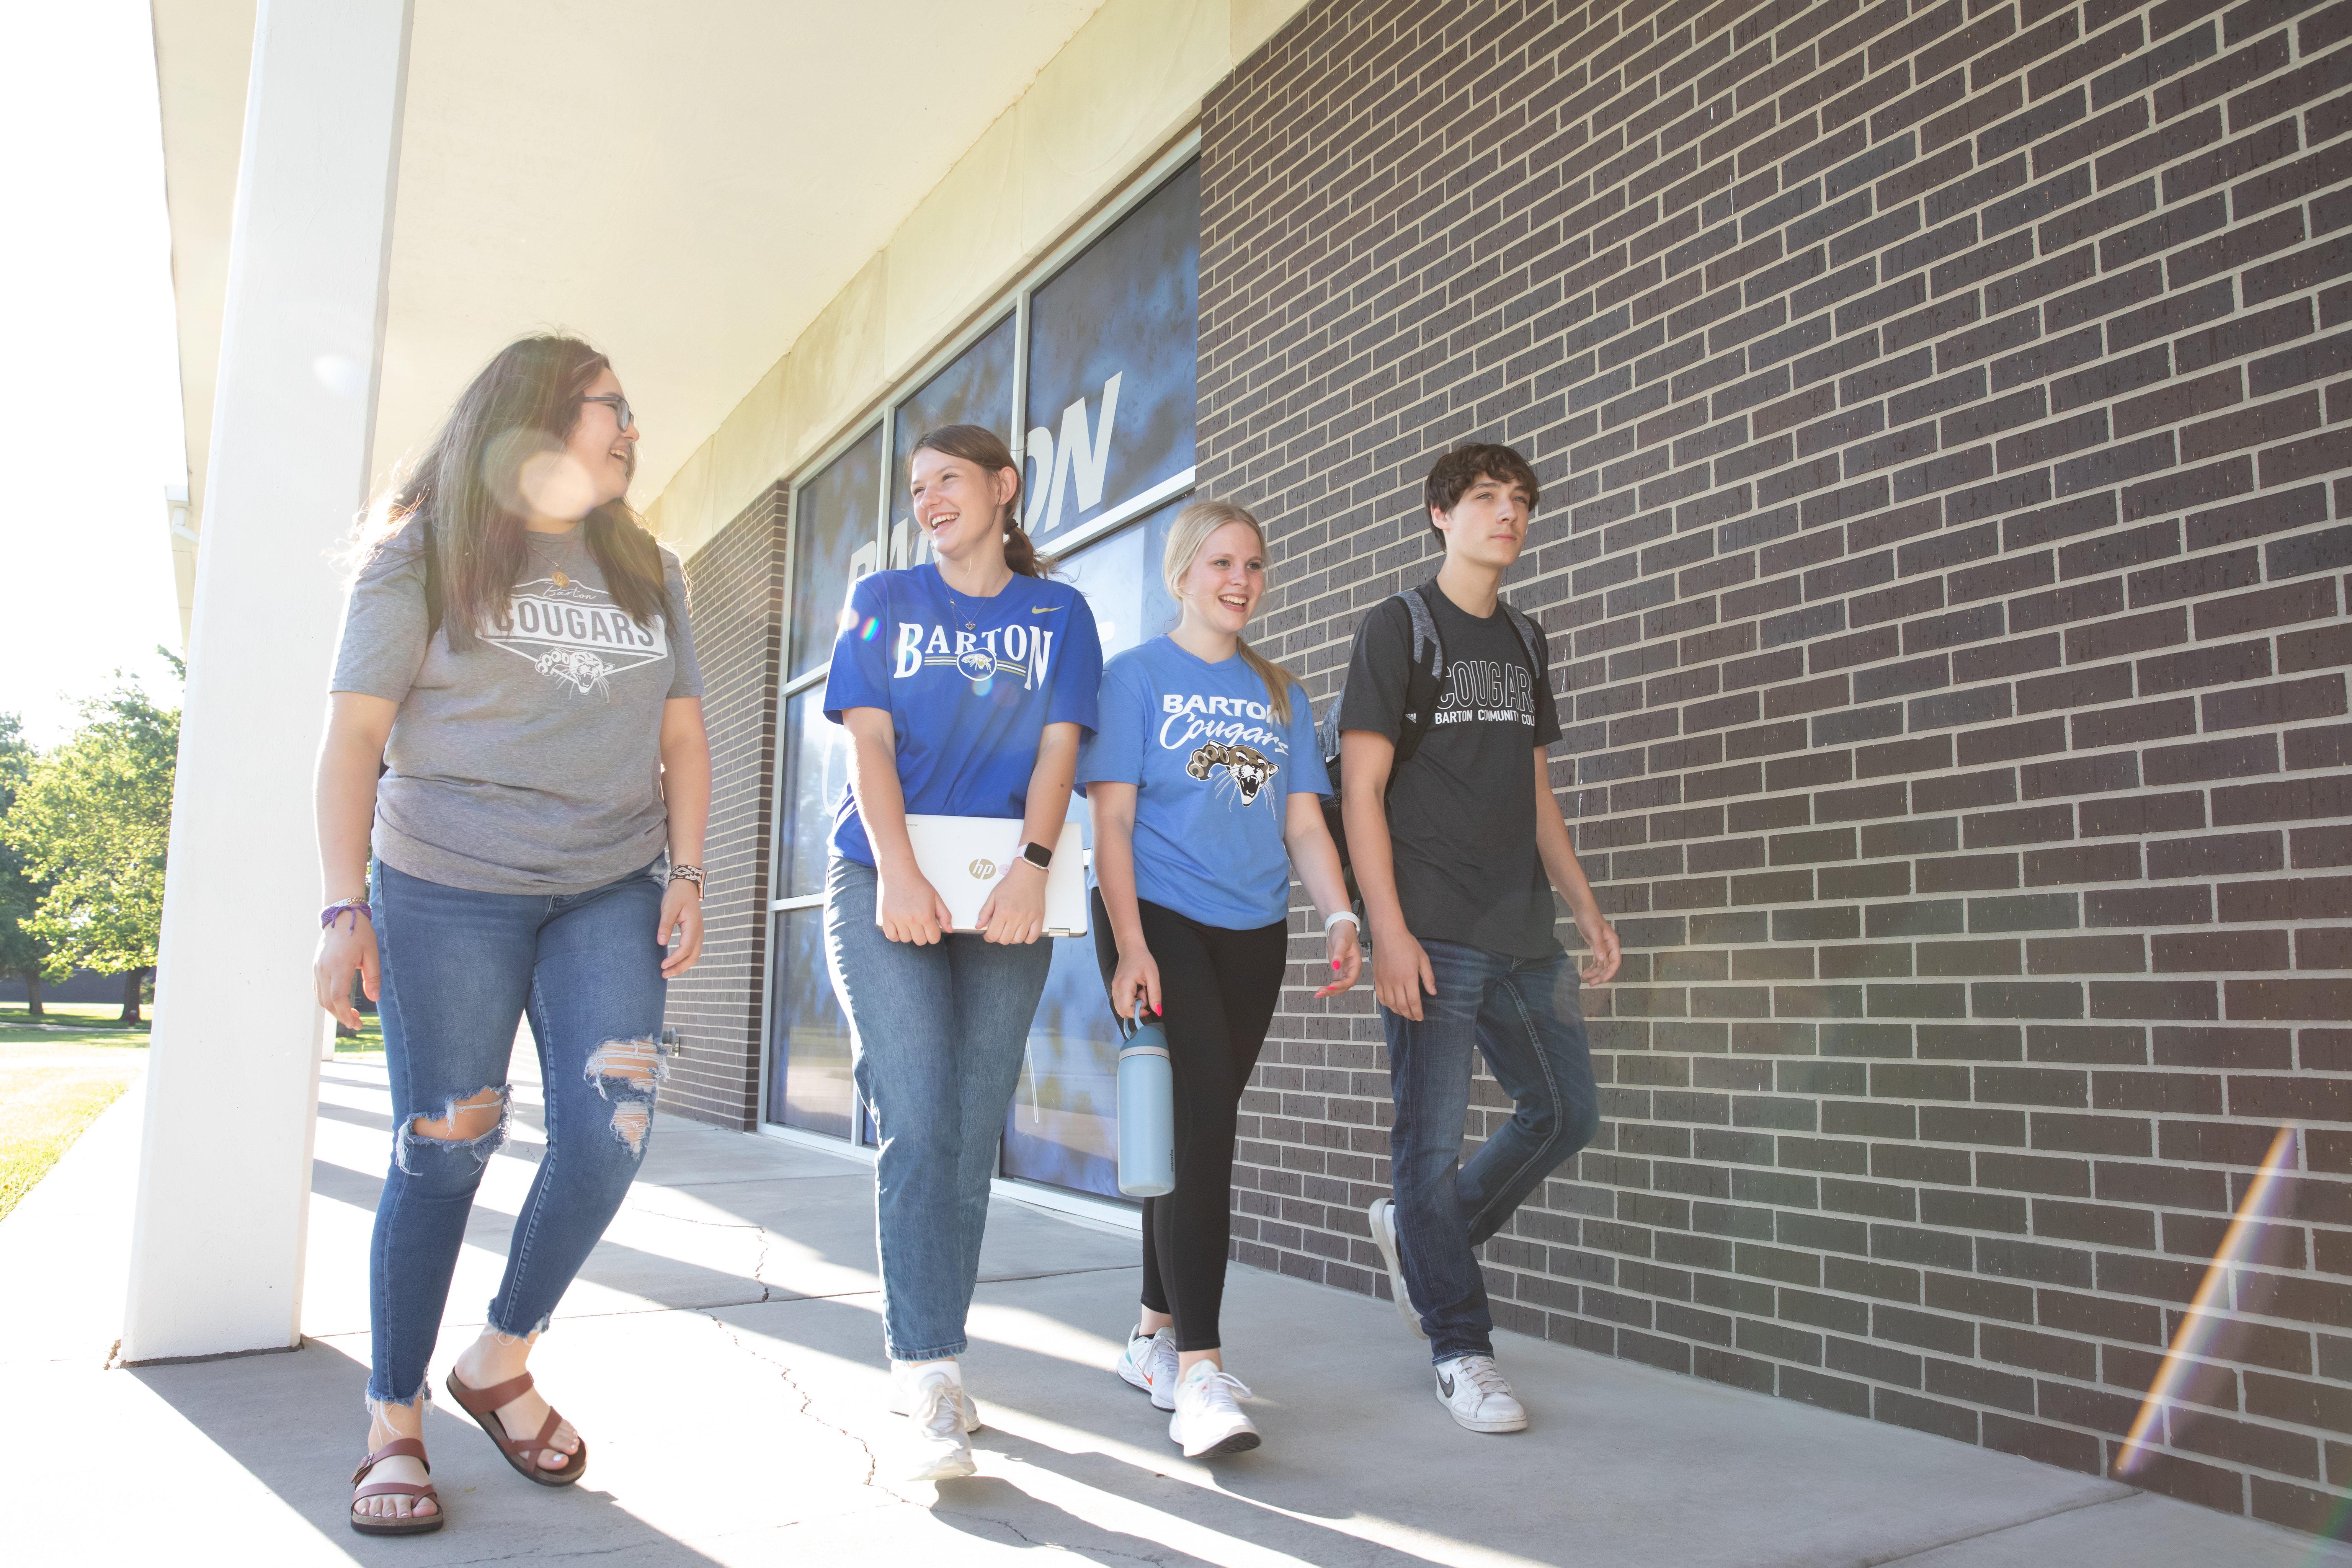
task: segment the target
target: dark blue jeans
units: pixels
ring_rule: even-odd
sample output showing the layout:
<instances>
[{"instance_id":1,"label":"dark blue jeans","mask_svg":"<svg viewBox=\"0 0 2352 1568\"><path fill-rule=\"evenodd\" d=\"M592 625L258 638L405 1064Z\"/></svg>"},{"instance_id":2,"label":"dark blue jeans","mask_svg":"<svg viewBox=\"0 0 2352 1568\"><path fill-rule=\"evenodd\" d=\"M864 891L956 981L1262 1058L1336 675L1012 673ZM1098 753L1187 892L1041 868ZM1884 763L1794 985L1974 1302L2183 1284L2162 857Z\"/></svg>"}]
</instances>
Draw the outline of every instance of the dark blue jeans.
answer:
<instances>
[{"instance_id":1,"label":"dark blue jeans","mask_svg":"<svg viewBox=\"0 0 2352 1568\"><path fill-rule=\"evenodd\" d=\"M371 1253L372 1399L411 1404L421 1394L475 1193L506 1131L509 1062L520 1019L527 1007L539 1055L545 1100L546 1150L514 1225L503 1284L488 1309L488 1326L513 1336L540 1331L621 1204L643 1158L662 1060L659 1041L666 991L655 934L664 889L648 868L583 894L553 897L494 894L453 889L375 863L373 910L381 963L380 1012L394 1112L393 1157L379 1200ZM474 1140L435 1140L415 1132L415 1120L443 1121L487 1088L499 1093L499 1126Z\"/></svg>"},{"instance_id":2,"label":"dark blue jeans","mask_svg":"<svg viewBox=\"0 0 2352 1568\"><path fill-rule=\"evenodd\" d=\"M1565 952L1528 960L1458 943L1423 940L1438 994L1423 997L1424 1019L1416 1023L1382 1007L1395 1113L1391 1134L1392 1181L1403 1272L1436 1363L1468 1354L1492 1354L1492 1318L1475 1248L1491 1237L1543 1180L1591 1139L1598 1127L1597 1094L1580 1009L1577 970ZM1514 1115L1464 1163L1458 1160L1467 1118L1474 1049L1484 1056L1498 1085L1515 1102Z\"/></svg>"}]
</instances>

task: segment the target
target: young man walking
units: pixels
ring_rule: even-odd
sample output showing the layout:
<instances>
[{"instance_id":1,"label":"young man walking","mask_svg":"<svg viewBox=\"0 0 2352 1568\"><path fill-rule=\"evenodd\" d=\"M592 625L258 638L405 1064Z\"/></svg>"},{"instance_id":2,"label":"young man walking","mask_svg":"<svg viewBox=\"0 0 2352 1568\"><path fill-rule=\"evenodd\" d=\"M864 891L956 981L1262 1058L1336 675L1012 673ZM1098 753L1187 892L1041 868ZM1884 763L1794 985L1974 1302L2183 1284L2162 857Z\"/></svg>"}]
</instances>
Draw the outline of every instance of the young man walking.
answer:
<instances>
[{"instance_id":1,"label":"young man walking","mask_svg":"<svg viewBox=\"0 0 2352 1568\"><path fill-rule=\"evenodd\" d=\"M1376 605L1358 629L1340 706L1342 817L1370 927L1375 983L1391 1058L1392 1197L1374 1201L1369 1217L1405 1321L1431 1342L1436 1396L1461 1426L1478 1433L1519 1432L1528 1415L1494 1363L1491 1314L1475 1250L1598 1129L1597 1096L1578 996L1579 975L1554 936L1556 889L1592 955L1582 980L1601 984L1619 969L1619 946L1578 861L1548 775L1546 748L1560 732L1548 679L1549 648L1539 626L1499 601L1499 581L1519 555L1540 489L1531 466L1508 446L1460 447L1436 462L1425 484L1429 520L1446 553L1434 580ZM1461 1164L1475 1049L1515 1103L1513 1118Z\"/></svg>"}]
</instances>

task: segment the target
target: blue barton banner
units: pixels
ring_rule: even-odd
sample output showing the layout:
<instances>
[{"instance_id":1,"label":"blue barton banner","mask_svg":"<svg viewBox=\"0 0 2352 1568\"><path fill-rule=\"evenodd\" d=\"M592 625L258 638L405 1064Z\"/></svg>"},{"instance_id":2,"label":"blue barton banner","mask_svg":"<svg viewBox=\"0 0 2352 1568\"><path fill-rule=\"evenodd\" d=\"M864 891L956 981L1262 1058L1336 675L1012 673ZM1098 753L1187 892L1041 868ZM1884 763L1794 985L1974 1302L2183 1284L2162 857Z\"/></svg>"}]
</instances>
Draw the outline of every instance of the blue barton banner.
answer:
<instances>
[{"instance_id":1,"label":"blue barton banner","mask_svg":"<svg viewBox=\"0 0 2352 1568\"><path fill-rule=\"evenodd\" d=\"M1026 405L1024 525L1041 543L1177 479L1194 466L1200 179L1197 162L1183 168L1032 296Z\"/></svg>"}]
</instances>

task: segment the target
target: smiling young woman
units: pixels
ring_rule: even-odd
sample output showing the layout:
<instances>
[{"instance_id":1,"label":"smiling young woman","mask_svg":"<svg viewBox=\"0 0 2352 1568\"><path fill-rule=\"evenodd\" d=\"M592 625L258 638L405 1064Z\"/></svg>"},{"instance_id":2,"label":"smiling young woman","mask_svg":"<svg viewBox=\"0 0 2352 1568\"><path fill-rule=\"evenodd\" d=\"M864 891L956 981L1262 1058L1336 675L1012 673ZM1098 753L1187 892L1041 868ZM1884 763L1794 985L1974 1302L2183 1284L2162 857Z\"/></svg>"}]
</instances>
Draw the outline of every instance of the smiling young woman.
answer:
<instances>
[{"instance_id":1,"label":"smiling young woman","mask_svg":"<svg viewBox=\"0 0 2352 1568\"><path fill-rule=\"evenodd\" d=\"M602 353L573 339L538 336L509 344L475 378L365 541L346 613L316 786L324 895L315 984L321 1006L354 1027L353 973L380 1007L395 1129L372 1244L371 1431L349 1518L362 1534L423 1534L444 1523L421 1442L428 1367L474 1194L508 1123L507 1067L520 1017L528 1011L544 1086L546 1148L515 1224L506 1274L479 1338L458 1355L445 1385L527 1479L554 1487L579 1480L587 1447L534 1390L526 1366L533 1342L622 1201L645 1153L663 1060L659 1037L667 980L693 966L701 942L699 863L710 793L709 761L682 573L625 504L639 432L618 379Z\"/></svg>"},{"instance_id":2,"label":"smiling young woman","mask_svg":"<svg viewBox=\"0 0 2352 1568\"><path fill-rule=\"evenodd\" d=\"M1320 803L1328 789L1307 697L1293 677L1242 639L1266 587L1266 545L1258 522L1239 505L1204 500L1178 513L1164 553L1163 577L1181 613L1174 630L1112 658L1105 670L1098 731L1079 763L1094 820L1096 946L1116 1010L1128 1018L1148 1006L1164 1024L1176 1097L1174 1191L1144 1201L1142 1316L1116 1370L1171 1415L1170 1433L1188 1458L1255 1448L1261 1436L1235 1401L1250 1392L1223 1369L1219 1321L1230 1230L1231 1183L1238 1107L1270 1025L1286 963L1292 868L1328 918L1323 931L1331 979L1318 997L1349 990L1361 967L1355 921Z\"/></svg>"},{"instance_id":3,"label":"smiling young woman","mask_svg":"<svg viewBox=\"0 0 2352 1568\"><path fill-rule=\"evenodd\" d=\"M1001 438L977 426L951 426L922 436L910 458L910 497L937 563L867 574L853 586L828 672L824 710L851 736L850 779L836 813L826 900L827 962L852 1030L856 1088L877 1120L877 1237L894 1408L912 1416L910 1479L937 1479L973 1473L968 1434L979 1421L959 1369L997 1151L1052 954L1044 933L1047 865L1066 816L1081 736L1094 727L1102 656L1091 609L1073 586L1053 582L1019 523L1020 471ZM949 908L915 862L908 814L1020 820L1023 848L978 910L978 931L954 931Z\"/></svg>"}]
</instances>

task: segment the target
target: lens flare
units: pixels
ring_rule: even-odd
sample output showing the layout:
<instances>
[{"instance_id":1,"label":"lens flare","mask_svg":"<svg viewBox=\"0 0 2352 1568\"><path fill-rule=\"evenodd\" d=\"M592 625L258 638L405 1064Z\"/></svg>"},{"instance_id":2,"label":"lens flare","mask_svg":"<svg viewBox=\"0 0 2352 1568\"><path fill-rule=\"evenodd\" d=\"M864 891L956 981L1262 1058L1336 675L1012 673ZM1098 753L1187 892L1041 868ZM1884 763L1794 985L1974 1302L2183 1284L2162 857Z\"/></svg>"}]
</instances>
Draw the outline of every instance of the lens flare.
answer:
<instances>
[{"instance_id":1,"label":"lens flare","mask_svg":"<svg viewBox=\"0 0 2352 1568\"><path fill-rule=\"evenodd\" d=\"M2294 1126L2281 1126L2255 1178L2249 1186L2195 1295L2174 1332L2169 1346L2115 1463L2116 1475L2126 1479L2153 1458L2151 1431L2235 1317L2224 1299L2231 1271L2249 1258L2258 1245L2263 1226L2273 1220L2292 1189L2280 1178L2294 1168L2297 1139Z\"/></svg>"},{"instance_id":2,"label":"lens flare","mask_svg":"<svg viewBox=\"0 0 2352 1568\"><path fill-rule=\"evenodd\" d=\"M859 635L862 641L870 641L875 636L879 626L879 617L867 617Z\"/></svg>"}]
</instances>

